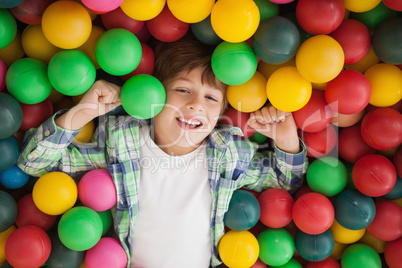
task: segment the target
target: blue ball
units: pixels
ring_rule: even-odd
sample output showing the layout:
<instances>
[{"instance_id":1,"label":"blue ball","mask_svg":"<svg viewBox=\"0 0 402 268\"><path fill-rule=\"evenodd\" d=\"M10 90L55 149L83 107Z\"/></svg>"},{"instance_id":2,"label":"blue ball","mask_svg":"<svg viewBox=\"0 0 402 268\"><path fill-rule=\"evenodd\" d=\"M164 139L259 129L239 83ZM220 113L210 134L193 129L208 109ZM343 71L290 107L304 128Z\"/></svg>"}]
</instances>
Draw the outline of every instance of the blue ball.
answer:
<instances>
[{"instance_id":1,"label":"blue ball","mask_svg":"<svg viewBox=\"0 0 402 268\"><path fill-rule=\"evenodd\" d=\"M12 189L17 189L23 187L28 181L30 177L30 176L21 170L17 165L13 165L12 167L2 172L0 172L0 183L7 188Z\"/></svg>"},{"instance_id":2,"label":"blue ball","mask_svg":"<svg viewBox=\"0 0 402 268\"><path fill-rule=\"evenodd\" d=\"M243 231L247 230L251 228L258 222L261 212L259 203L256 197L251 193L247 191L243 190L238 190L233 193L233 195L229 204L229 208L224 217L224 224L229 228L236 231Z\"/></svg>"},{"instance_id":3,"label":"blue ball","mask_svg":"<svg viewBox=\"0 0 402 268\"><path fill-rule=\"evenodd\" d=\"M311 235L298 230L295 236L295 245L296 249L300 256L309 261L315 261L313 262L321 261L329 257L334 249L335 241L332 232L329 230L317 235Z\"/></svg>"}]
</instances>

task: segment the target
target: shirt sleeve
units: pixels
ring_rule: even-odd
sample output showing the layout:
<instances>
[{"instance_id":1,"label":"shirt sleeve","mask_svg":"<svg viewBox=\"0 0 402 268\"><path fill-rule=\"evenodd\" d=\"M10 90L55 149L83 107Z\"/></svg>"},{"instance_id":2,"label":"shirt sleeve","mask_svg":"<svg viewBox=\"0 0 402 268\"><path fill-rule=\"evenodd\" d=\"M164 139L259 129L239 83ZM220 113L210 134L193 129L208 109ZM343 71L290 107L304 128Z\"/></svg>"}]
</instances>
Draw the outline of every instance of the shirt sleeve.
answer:
<instances>
[{"instance_id":1,"label":"shirt sleeve","mask_svg":"<svg viewBox=\"0 0 402 268\"><path fill-rule=\"evenodd\" d=\"M254 190L260 192L268 188L281 188L293 193L302 186L308 165L307 152L304 144L300 139L300 153L296 154L292 154L285 152L274 146L274 151L257 152L253 157L240 182L239 186Z\"/></svg>"},{"instance_id":2,"label":"shirt sleeve","mask_svg":"<svg viewBox=\"0 0 402 268\"><path fill-rule=\"evenodd\" d=\"M58 112L46 121L36 129L31 129L26 132L21 152L17 164L24 172L33 176L39 177L51 171L61 171L73 177L77 176L79 172L86 171L97 168L107 168L107 164L105 154L105 141L98 138L101 136L95 135L91 142L86 144L79 144L74 142L74 137L78 134L79 130L75 131L71 131L61 128L55 124L55 118L61 115L65 111ZM98 129L95 133L99 133Z\"/></svg>"}]
</instances>

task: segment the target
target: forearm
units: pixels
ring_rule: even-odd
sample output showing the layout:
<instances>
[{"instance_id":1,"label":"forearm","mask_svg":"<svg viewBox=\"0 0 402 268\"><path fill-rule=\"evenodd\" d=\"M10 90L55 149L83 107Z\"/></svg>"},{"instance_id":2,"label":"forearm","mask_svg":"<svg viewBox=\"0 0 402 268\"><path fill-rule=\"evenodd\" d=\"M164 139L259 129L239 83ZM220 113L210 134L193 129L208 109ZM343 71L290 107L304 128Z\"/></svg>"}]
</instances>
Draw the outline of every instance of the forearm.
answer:
<instances>
[{"instance_id":1,"label":"forearm","mask_svg":"<svg viewBox=\"0 0 402 268\"><path fill-rule=\"evenodd\" d=\"M72 108L62 115L55 119L55 124L61 128L66 130L75 131L81 129L84 125L93 120L93 119L94 118L89 116L84 113L82 108L81 108L77 105Z\"/></svg>"},{"instance_id":2,"label":"forearm","mask_svg":"<svg viewBox=\"0 0 402 268\"><path fill-rule=\"evenodd\" d=\"M281 139L279 138L275 140L275 145L281 150L285 152L293 154L297 154L301 152L300 143L299 139L296 135L295 138L289 139Z\"/></svg>"}]
</instances>

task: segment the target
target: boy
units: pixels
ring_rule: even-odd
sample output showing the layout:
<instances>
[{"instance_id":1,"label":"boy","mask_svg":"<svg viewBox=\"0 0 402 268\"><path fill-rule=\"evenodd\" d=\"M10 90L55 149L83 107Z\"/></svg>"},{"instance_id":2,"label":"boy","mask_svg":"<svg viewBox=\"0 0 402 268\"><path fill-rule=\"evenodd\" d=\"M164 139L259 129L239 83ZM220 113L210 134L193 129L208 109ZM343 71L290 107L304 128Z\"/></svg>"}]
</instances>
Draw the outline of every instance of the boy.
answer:
<instances>
[{"instance_id":1,"label":"boy","mask_svg":"<svg viewBox=\"0 0 402 268\"><path fill-rule=\"evenodd\" d=\"M301 186L307 167L306 151L298 138L295 123L291 114L287 114L272 107L267 107L253 113L250 118L249 125L272 139L276 143L275 152L257 153L257 146L235 135L241 135L240 129L229 126L216 127L227 105L225 94L226 86L218 80L212 72L210 60L213 48L204 45L192 38L186 37L181 40L171 43L161 43L155 46L155 75L164 85L166 92L166 103L161 112L152 119L152 124L127 116L102 116L121 104L119 97L120 87L105 81L96 81L77 105L66 112L61 110L36 130L29 131L18 163L21 169L34 176L40 176L50 171L60 170L76 178L84 172L96 168L109 169L116 186L118 199L113 211L115 232L127 253L129 267L215 267L221 264L217 251L219 240L224 233L223 219L234 190L245 187L261 192L268 187L279 187L289 190L294 190ZM73 139L83 125L98 117L99 125L92 141L83 145L72 143Z\"/></svg>"}]
</instances>

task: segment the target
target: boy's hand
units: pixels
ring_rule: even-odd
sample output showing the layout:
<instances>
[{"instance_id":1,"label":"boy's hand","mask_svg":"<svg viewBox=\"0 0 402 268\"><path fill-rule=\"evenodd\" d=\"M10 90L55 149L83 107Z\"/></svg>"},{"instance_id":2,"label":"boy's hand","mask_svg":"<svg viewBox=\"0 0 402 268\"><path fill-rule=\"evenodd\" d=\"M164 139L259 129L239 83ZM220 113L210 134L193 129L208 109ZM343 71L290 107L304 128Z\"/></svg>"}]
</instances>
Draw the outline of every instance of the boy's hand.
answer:
<instances>
[{"instance_id":1,"label":"boy's hand","mask_svg":"<svg viewBox=\"0 0 402 268\"><path fill-rule=\"evenodd\" d=\"M277 147L284 151L291 153L298 153L300 150L299 143L299 139L297 133L297 127L292 114L293 113L281 111L273 106L268 106L270 107L265 107L250 114L250 117L247 123L254 129L260 133L274 140Z\"/></svg>"}]
</instances>

